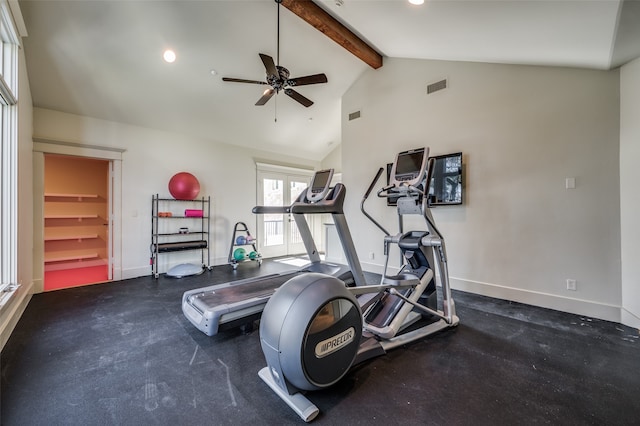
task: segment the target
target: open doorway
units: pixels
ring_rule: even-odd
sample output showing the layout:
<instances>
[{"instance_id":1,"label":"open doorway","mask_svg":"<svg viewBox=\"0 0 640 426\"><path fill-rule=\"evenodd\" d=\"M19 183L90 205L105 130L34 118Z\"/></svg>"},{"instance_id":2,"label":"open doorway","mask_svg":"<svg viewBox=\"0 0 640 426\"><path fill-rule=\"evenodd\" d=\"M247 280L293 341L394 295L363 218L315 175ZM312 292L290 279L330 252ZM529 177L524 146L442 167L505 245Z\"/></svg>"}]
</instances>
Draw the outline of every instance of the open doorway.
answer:
<instances>
[{"instance_id":1,"label":"open doorway","mask_svg":"<svg viewBox=\"0 0 640 426\"><path fill-rule=\"evenodd\" d=\"M112 279L110 257L110 195L111 191L110 178L111 162L106 160L51 154L45 154L44 163L44 290L47 291L108 281Z\"/></svg>"}]
</instances>

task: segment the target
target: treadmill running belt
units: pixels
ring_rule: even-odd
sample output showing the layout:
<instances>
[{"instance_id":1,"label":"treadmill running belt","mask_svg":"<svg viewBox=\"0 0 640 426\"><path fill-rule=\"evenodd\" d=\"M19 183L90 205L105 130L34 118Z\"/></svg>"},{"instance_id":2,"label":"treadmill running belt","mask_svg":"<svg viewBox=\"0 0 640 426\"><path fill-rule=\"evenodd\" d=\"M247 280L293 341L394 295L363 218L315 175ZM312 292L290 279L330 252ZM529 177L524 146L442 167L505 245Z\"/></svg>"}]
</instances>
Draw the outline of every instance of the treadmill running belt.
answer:
<instances>
[{"instance_id":1,"label":"treadmill running belt","mask_svg":"<svg viewBox=\"0 0 640 426\"><path fill-rule=\"evenodd\" d=\"M219 289L206 292L192 296L191 302L195 305L197 304L199 308L233 303L238 302L252 298L258 298L273 294L277 288L294 276L299 272L289 274L273 276L268 276L261 280L243 284L233 285Z\"/></svg>"}]
</instances>

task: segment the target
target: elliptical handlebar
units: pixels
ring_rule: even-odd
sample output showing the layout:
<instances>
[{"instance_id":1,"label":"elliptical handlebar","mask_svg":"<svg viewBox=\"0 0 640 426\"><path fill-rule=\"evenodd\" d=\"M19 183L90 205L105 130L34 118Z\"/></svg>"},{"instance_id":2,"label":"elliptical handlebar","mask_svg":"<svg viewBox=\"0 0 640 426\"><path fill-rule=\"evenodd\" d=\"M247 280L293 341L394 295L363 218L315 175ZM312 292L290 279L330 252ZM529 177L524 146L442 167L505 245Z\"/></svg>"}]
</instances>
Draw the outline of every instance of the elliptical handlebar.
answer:
<instances>
[{"instance_id":1,"label":"elliptical handlebar","mask_svg":"<svg viewBox=\"0 0 640 426\"><path fill-rule=\"evenodd\" d=\"M405 185L401 184L400 186L393 184L382 188L377 192L378 197L383 198L388 198L394 196L398 196L399 193L405 192L409 194L416 193L421 196L424 196L424 191L423 191L416 187L411 185ZM389 191L393 189L397 187L397 192L392 195Z\"/></svg>"},{"instance_id":2,"label":"elliptical handlebar","mask_svg":"<svg viewBox=\"0 0 640 426\"><path fill-rule=\"evenodd\" d=\"M385 228L370 215L366 211L364 208L364 204L384 170L381 166L376 174L361 201L360 208L362 213L387 236L391 235Z\"/></svg>"},{"instance_id":3,"label":"elliptical handlebar","mask_svg":"<svg viewBox=\"0 0 640 426\"><path fill-rule=\"evenodd\" d=\"M395 185L388 185L378 190L377 195L380 198L387 198L391 196L391 194L389 194L389 191L395 187Z\"/></svg>"},{"instance_id":4,"label":"elliptical handlebar","mask_svg":"<svg viewBox=\"0 0 640 426\"><path fill-rule=\"evenodd\" d=\"M363 201L367 199L384 170L381 166L376 175L372 181L365 194L363 198Z\"/></svg>"}]
</instances>

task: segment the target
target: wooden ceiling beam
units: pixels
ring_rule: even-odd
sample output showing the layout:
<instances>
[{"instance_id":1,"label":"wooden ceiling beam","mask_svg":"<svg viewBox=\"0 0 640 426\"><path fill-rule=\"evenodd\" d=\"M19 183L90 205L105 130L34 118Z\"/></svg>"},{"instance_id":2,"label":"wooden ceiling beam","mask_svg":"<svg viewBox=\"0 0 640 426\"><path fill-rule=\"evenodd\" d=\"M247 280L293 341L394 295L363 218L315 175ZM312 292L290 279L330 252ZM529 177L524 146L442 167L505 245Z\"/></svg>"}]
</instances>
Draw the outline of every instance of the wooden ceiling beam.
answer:
<instances>
[{"instance_id":1,"label":"wooden ceiling beam","mask_svg":"<svg viewBox=\"0 0 640 426\"><path fill-rule=\"evenodd\" d=\"M342 24L317 5L312 0L282 0L281 4L308 23L373 68L377 69L381 67L383 63L382 56L370 46Z\"/></svg>"}]
</instances>

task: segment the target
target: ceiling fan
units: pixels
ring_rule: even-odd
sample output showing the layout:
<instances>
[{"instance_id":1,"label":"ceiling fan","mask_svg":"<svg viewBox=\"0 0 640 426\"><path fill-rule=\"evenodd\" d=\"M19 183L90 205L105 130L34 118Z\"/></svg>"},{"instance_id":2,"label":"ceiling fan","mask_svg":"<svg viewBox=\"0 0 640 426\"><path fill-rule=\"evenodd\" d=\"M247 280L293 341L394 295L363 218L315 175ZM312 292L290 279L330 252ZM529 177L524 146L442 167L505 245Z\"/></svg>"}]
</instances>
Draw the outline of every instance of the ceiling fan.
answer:
<instances>
[{"instance_id":1,"label":"ceiling fan","mask_svg":"<svg viewBox=\"0 0 640 426\"><path fill-rule=\"evenodd\" d=\"M290 74L289 70L279 65L280 14L280 4L283 0L274 0L278 5L277 32L277 64L270 55L259 53L266 71L266 81L251 80L223 77L223 81L264 85L271 86L264 91L262 97L256 102L256 106L265 105L270 98L281 91L307 108L312 105L312 101L293 89L291 87L323 83L327 83L327 76L323 73L294 78L289 78Z\"/></svg>"}]
</instances>

